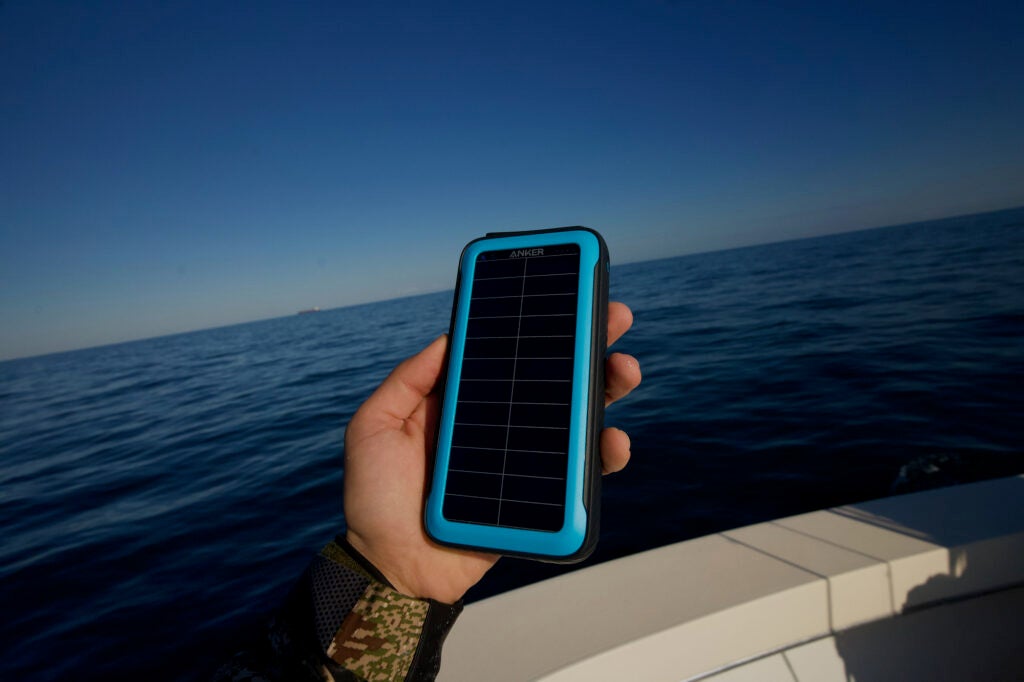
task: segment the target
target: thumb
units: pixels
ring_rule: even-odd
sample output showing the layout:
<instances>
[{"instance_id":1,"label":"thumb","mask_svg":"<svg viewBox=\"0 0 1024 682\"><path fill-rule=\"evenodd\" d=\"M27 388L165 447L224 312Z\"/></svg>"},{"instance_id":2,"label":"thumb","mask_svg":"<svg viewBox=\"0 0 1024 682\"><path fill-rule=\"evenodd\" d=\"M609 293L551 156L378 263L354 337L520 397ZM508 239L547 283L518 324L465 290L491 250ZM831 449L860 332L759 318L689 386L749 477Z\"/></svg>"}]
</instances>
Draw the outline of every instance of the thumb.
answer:
<instances>
[{"instance_id":1,"label":"thumb","mask_svg":"<svg viewBox=\"0 0 1024 682\"><path fill-rule=\"evenodd\" d=\"M429 395L437 383L442 369L447 342L447 334L442 334L423 350L399 364L367 400L358 411L367 413L366 417L371 419L384 417L402 421L409 418L422 401Z\"/></svg>"}]
</instances>

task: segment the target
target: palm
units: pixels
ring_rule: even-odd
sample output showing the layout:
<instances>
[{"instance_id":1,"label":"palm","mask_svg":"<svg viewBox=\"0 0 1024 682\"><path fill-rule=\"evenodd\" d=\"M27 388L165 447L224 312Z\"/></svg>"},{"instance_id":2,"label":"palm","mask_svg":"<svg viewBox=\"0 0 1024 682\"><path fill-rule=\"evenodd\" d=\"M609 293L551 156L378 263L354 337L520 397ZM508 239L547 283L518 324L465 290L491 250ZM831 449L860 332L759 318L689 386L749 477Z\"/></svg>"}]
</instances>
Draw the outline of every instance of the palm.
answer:
<instances>
[{"instance_id":1,"label":"palm","mask_svg":"<svg viewBox=\"0 0 1024 682\"><path fill-rule=\"evenodd\" d=\"M437 545L425 535L422 522L427 455L433 439L430 417L436 414L438 396L432 393L420 402L408 418L400 420L395 416L361 408L350 424L346 433L345 508L350 541L379 567L399 590L412 596L431 597L447 602L458 600L468 587L476 583L497 560L499 556L451 549ZM387 538L387 545L374 541L378 538Z\"/></svg>"}]
</instances>

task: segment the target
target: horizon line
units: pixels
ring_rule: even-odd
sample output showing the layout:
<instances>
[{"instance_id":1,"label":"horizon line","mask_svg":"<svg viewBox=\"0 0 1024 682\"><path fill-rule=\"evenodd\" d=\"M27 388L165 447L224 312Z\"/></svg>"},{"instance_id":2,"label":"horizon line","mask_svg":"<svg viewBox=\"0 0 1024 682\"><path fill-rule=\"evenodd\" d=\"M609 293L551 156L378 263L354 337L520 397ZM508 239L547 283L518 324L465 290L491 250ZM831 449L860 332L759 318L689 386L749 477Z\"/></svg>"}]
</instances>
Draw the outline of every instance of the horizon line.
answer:
<instances>
[{"instance_id":1,"label":"horizon line","mask_svg":"<svg viewBox=\"0 0 1024 682\"><path fill-rule=\"evenodd\" d=\"M627 261L613 264L613 268L626 265L655 262L677 258L726 252L777 244L783 244L815 239L820 239L862 232L912 226L920 224L950 221L975 216L982 216L1024 209L1024 204L1009 207L972 213L957 214L938 218L916 220L879 226L853 229L827 233L745 244L717 249L691 251L648 259ZM151 336L146 336L99 344L37 354L0 358L0 364L80 352L209 331L288 318L300 314L298 310L294 312L211 326L195 328ZM369 300L325 308L310 306L319 308L316 314L437 294L455 290L453 286L435 290Z\"/></svg>"}]
</instances>

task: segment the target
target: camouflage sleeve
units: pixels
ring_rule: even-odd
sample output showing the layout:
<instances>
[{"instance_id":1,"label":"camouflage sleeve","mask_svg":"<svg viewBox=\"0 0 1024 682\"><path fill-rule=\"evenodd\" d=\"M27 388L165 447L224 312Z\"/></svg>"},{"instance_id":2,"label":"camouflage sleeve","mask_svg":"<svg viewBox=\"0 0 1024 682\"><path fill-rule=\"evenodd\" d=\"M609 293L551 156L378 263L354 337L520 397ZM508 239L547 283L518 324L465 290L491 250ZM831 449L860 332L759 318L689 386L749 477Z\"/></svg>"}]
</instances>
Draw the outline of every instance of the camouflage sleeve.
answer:
<instances>
[{"instance_id":1,"label":"camouflage sleeve","mask_svg":"<svg viewBox=\"0 0 1024 682\"><path fill-rule=\"evenodd\" d=\"M276 680L345 681L428 681L434 679L439 668L441 645L462 608L461 602L451 605L408 597L394 590L383 575L341 537L324 548L307 569L281 608L269 621L264 636L254 645L239 653L214 675L215 682Z\"/></svg>"}]
</instances>

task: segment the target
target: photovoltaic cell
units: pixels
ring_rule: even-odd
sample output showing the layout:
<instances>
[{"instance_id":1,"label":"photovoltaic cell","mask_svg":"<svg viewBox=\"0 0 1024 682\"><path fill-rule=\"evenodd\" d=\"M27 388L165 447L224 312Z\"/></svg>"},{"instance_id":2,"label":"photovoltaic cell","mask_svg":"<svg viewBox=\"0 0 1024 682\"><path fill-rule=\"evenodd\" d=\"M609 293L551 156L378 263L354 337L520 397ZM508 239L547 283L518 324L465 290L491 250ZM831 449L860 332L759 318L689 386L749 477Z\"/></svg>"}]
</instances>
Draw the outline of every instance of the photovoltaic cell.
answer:
<instances>
[{"instance_id":1,"label":"photovoltaic cell","mask_svg":"<svg viewBox=\"0 0 1024 682\"><path fill-rule=\"evenodd\" d=\"M560 531L564 518L580 254L578 245L566 244L534 250L492 251L481 253L475 262L461 374L459 382L443 514L448 520L547 531Z\"/></svg>"}]
</instances>

